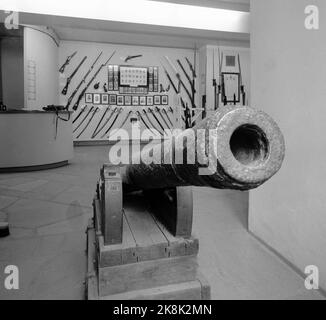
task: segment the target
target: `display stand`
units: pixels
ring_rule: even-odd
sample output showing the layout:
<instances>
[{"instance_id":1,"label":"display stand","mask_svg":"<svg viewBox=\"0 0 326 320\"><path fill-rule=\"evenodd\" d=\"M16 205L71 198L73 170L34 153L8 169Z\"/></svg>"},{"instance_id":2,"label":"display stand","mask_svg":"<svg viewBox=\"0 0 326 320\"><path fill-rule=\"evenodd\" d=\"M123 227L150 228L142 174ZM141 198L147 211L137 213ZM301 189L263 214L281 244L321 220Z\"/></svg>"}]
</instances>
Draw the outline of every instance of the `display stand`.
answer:
<instances>
[{"instance_id":1,"label":"display stand","mask_svg":"<svg viewBox=\"0 0 326 320\"><path fill-rule=\"evenodd\" d=\"M153 190L123 195L120 168L113 166L107 166L102 169L93 204L94 210L94 217L87 230L87 253L88 259L87 288L86 293L89 300L100 299L161 299L206 300L210 299L210 287L200 273L197 261L199 246L198 239L192 236L192 187L186 187L164 190Z\"/></svg>"}]
</instances>

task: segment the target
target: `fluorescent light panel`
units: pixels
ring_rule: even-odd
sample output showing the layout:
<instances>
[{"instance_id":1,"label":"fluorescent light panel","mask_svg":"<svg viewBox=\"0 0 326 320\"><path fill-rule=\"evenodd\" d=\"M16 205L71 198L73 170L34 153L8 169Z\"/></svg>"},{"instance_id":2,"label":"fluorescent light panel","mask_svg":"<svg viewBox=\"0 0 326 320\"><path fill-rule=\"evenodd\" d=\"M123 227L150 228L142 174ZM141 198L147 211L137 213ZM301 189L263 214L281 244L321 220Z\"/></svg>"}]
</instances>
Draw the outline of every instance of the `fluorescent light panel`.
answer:
<instances>
[{"instance_id":1,"label":"fluorescent light panel","mask_svg":"<svg viewBox=\"0 0 326 320\"><path fill-rule=\"evenodd\" d=\"M57 0L2 0L0 4L0 9L32 13L101 20L152 25L218 31L244 33L249 33L249 13L229 10L163 2L150 1L144 0L93 0L89 1L73 0L67 0L63 1Z\"/></svg>"}]
</instances>

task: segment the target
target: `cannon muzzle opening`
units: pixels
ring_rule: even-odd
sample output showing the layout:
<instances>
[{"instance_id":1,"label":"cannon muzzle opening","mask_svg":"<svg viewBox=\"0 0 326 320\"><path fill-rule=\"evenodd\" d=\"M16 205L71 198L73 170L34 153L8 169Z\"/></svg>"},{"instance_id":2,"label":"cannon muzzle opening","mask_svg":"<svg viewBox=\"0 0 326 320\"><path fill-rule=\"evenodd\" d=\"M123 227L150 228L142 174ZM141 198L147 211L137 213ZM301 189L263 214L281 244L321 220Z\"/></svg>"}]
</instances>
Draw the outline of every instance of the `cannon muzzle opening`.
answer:
<instances>
[{"instance_id":1,"label":"cannon muzzle opening","mask_svg":"<svg viewBox=\"0 0 326 320\"><path fill-rule=\"evenodd\" d=\"M283 163L285 152L285 144L283 136L279 128L273 119L265 113L248 107L227 107L222 109L216 114L209 127L216 128L217 132L217 149L216 160L233 182L236 187L241 185L240 189L250 189L258 187L277 173Z\"/></svg>"},{"instance_id":2,"label":"cannon muzzle opening","mask_svg":"<svg viewBox=\"0 0 326 320\"><path fill-rule=\"evenodd\" d=\"M142 163L129 165L124 169L123 178L126 189L153 189L192 185L226 189L248 190L258 187L272 177L280 168L284 159L285 147L283 136L279 128L272 118L265 113L248 107L226 106L220 108L217 112L203 121L193 128L184 131L164 142L155 146L151 155L147 150L141 152ZM206 164L208 173L203 174L201 170ZM189 155L195 155L193 163L189 162ZM207 163L203 165L202 159L206 159ZM164 162L166 158L170 159L169 163ZM180 153L182 159L180 163Z\"/></svg>"},{"instance_id":3,"label":"cannon muzzle opening","mask_svg":"<svg viewBox=\"0 0 326 320\"><path fill-rule=\"evenodd\" d=\"M269 144L265 134L258 126L250 125L243 125L236 129L232 135L230 141L230 146L232 153L237 160L242 164L248 166L254 166L258 165L263 161L264 161L268 158L269 150Z\"/></svg>"}]
</instances>

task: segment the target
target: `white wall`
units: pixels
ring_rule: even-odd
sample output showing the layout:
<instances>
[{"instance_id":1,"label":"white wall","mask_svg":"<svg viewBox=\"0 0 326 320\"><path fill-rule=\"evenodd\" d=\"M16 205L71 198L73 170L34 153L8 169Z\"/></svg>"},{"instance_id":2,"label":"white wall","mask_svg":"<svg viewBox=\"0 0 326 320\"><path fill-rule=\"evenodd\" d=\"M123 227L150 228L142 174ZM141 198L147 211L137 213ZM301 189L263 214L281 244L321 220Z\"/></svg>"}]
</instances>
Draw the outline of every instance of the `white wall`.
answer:
<instances>
[{"instance_id":1,"label":"white wall","mask_svg":"<svg viewBox=\"0 0 326 320\"><path fill-rule=\"evenodd\" d=\"M46 34L28 27L24 27L24 72L25 94L25 107L29 109L38 110L47 105L52 104L58 104L58 47L52 38ZM35 76L35 93L36 91L35 99L29 94L31 85L31 78L33 78L28 69L31 64L30 60L35 66L36 73Z\"/></svg>"},{"instance_id":2,"label":"white wall","mask_svg":"<svg viewBox=\"0 0 326 320\"><path fill-rule=\"evenodd\" d=\"M20 109L24 107L24 61L23 54L24 50L23 45L23 38L11 38L9 37L1 39L0 43L1 57L1 66L2 86L3 102L7 107L9 109Z\"/></svg>"},{"instance_id":3,"label":"white wall","mask_svg":"<svg viewBox=\"0 0 326 320\"><path fill-rule=\"evenodd\" d=\"M325 135L326 113L325 103L326 93L326 20L326 2L322 0L307 1L303 0L251 0L251 9L252 31L251 30L252 82L251 91L252 105L269 113L278 123L285 136L286 144L286 157L282 169L273 179L257 190L250 192L249 226L252 232L271 246L303 272L307 265L319 266L321 286L326 289L326 162L326 142ZM320 31L309 31L304 28L305 6L312 4L318 5L320 12Z\"/></svg>"}]
</instances>

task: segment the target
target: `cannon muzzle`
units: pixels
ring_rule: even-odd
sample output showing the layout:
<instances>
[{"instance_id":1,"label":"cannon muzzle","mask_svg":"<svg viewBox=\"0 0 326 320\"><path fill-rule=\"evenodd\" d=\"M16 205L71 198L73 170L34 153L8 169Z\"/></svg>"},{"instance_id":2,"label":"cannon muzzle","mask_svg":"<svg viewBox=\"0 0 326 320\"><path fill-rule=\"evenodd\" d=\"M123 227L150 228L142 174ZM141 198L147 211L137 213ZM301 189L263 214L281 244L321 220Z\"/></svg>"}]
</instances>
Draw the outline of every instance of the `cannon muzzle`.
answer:
<instances>
[{"instance_id":1,"label":"cannon muzzle","mask_svg":"<svg viewBox=\"0 0 326 320\"><path fill-rule=\"evenodd\" d=\"M121 173L125 191L134 190L158 189L181 186L202 186L223 189L249 190L258 187L277 173L283 162L285 151L285 145L283 136L279 128L272 118L265 113L248 107L225 106L220 108L216 113L193 128L174 134L162 143L144 147L137 158L141 160L139 164L132 164L125 167Z\"/></svg>"}]
</instances>

